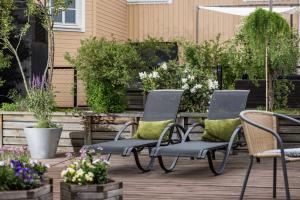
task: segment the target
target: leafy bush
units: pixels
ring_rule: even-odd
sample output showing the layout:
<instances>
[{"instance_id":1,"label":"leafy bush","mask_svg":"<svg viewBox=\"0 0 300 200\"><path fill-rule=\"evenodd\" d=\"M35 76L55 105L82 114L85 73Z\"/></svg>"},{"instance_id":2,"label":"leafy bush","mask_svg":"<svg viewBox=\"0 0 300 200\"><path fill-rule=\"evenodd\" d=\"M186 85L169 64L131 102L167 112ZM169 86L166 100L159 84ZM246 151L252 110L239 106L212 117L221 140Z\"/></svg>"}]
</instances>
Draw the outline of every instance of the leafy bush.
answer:
<instances>
[{"instance_id":1,"label":"leafy bush","mask_svg":"<svg viewBox=\"0 0 300 200\"><path fill-rule=\"evenodd\" d=\"M25 111L27 110L27 106L24 98L19 94L17 90L13 89L9 91L8 95L8 99L12 100L14 102L12 103L2 103L0 109L0 110L7 111Z\"/></svg>"},{"instance_id":2,"label":"leafy bush","mask_svg":"<svg viewBox=\"0 0 300 200\"><path fill-rule=\"evenodd\" d=\"M200 69L210 75L214 73L216 71L216 67L221 64L223 63L224 55L224 46L220 41L220 35L218 35L214 40L210 40L206 41L200 44L197 44L193 42L189 42L185 41L181 42L184 52L184 60L188 63L196 68Z\"/></svg>"},{"instance_id":3,"label":"leafy bush","mask_svg":"<svg viewBox=\"0 0 300 200\"><path fill-rule=\"evenodd\" d=\"M19 108L17 104L15 103L2 103L1 108L2 111L19 111Z\"/></svg>"},{"instance_id":4,"label":"leafy bush","mask_svg":"<svg viewBox=\"0 0 300 200\"><path fill-rule=\"evenodd\" d=\"M149 72L158 67L161 63L170 61L171 60L177 60L178 56L178 50L176 42L168 42L164 41L161 37L160 39L149 37L147 39L141 42L131 42L131 43L139 55L140 59L141 57L141 62L140 62L138 67L138 71L144 71Z\"/></svg>"},{"instance_id":5,"label":"leafy bush","mask_svg":"<svg viewBox=\"0 0 300 200\"><path fill-rule=\"evenodd\" d=\"M67 166L67 168L61 172L61 176L64 180L64 182L81 185L90 184L104 184L108 182L108 166L109 162L103 158L102 158L100 154L98 154L94 155L96 151L90 150L83 150L79 153L81 153L80 158L75 160L74 162ZM68 154L68 156L73 156L70 154Z\"/></svg>"},{"instance_id":6,"label":"leafy bush","mask_svg":"<svg viewBox=\"0 0 300 200\"><path fill-rule=\"evenodd\" d=\"M105 112L103 113L112 112L121 112L125 110L126 108L126 92L124 86L114 86L116 87L106 84L108 85L101 83L92 83L88 82L90 83L86 83L86 87L88 98L88 102L91 107L92 110L98 112Z\"/></svg>"},{"instance_id":7,"label":"leafy bush","mask_svg":"<svg viewBox=\"0 0 300 200\"><path fill-rule=\"evenodd\" d=\"M287 107L288 99L288 97L293 90L294 90L294 85L291 81L287 80L277 80L275 83L275 98L274 109L278 109L285 108Z\"/></svg>"},{"instance_id":8,"label":"leafy bush","mask_svg":"<svg viewBox=\"0 0 300 200\"><path fill-rule=\"evenodd\" d=\"M25 147L18 148L16 147L2 147L0 150L0 159L1 157L0 166L0 191L21 190L25 190L37 188L43 184L44 175L49 167L49 165L45 165L40 162L34 160L30 160L30 156L28 152Z\"/></svg>"},{"instance_id":9,"label":"leafy bush","mask_svg":"<svg viewBox=\"0 0 300 200\"><path fill-rule=\"evenodd\" d=\"M69 54L66 54L66 59L77 68L79 78L82 79L85 85L88 103L91 107L93 111L100 112L122 112L126 108L125 89L132 79L131 74L137 69L133 68L140 62L138 54L130 44L126 43L119 43L115 41L108 41L103 38L101 39L91 38L81 42L81 47L77 50L77 55L73 57Z\"/></svg>"},{"instance_id":10,"label":"leafy bush","mask_svg":"<svg viewBox=\"0 0 300 200\"><path fill-rule=\"evenodd\" d=\"M196 111L202 112L206 112L213 90L217 88L218 86L217 82L213 78L206 73L200 69L194 66L188 64L182 65L178 65L176 62L172 61L168 63L164 63L153 71L149 73L145 72L140 72L140 76L143 85L143 89L146 93L151 90L158 89L183 89L184 93L182 102L181 107L182 110L195 112Z\"/></svg>"}]
</instances>

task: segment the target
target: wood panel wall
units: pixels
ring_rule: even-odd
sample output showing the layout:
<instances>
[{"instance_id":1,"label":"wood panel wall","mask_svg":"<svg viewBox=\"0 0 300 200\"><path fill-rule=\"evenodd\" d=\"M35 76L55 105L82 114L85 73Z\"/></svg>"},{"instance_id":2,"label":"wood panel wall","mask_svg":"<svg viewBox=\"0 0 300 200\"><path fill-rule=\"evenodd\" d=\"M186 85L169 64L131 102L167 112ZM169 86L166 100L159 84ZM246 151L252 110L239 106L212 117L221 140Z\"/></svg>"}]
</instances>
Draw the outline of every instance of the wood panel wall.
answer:
<instances>
[{"instance_id":1,"label":"wood panel wall","mask_svg":"<svg viewBox=\"0 0 300 200\"><path fill-rule=\"evenodd\" d=\"M111 1L105 0L98 0L97 3L96 22L97 36L102 37L109 39L123 40L127 40L128 39L127 35L127 1L125 0L109 0Z\"/></svg>"},{"instance_id":2,"label":"wood panel wall","mask_svg":"<svg viewBox=\"0 0 300 200\"><path fill-rule=\"evenodd\" d=\"M154 4L128 5L128 37L133 40L141 41L145 39L149 36L154 37L161 37L165 40L169 41L178 38L184 38L192 41L196 41L196 28L197 6L202 5L241 5L246 4L241 0L173 0L173 3L169 4ZM232 15L219 13L211 11L200 10L199 17L199 33L198 37L200 42L206 40L215 38L220 32L222 41L227 40L233 36L238 24L241 22L241 17ZM285 0L274 2L277 3L297 3L297 0ZM294 18L294 24L297 25L297 15Z\"/></svg>"},{"instance_id":3,"label":"wood panel wall","mask_svg":"<svg viewBox=\"0 0 300 200\"><path fill-rule=\"evenodd\" d=\"M80 46L80 41L94 36L99 37L104 37L108 39L127 40L127 5L126 0L85 0L85 32L56 31L55 34L55 68L63 68L70 67L70 70L66 69L56 69L53 78L54 78L53 85L55 89L57 105L61 107L72 107L74 102L72 91L73 85L74 83L72 74L74 74L72 67L64 58L65 53L68 52L75 56L78 47ZM85 101L84 88L81 82L79 80L78 85L79 93L77 94L77 98L78 105L84 105Z\"/></svg>"}]
</instances>

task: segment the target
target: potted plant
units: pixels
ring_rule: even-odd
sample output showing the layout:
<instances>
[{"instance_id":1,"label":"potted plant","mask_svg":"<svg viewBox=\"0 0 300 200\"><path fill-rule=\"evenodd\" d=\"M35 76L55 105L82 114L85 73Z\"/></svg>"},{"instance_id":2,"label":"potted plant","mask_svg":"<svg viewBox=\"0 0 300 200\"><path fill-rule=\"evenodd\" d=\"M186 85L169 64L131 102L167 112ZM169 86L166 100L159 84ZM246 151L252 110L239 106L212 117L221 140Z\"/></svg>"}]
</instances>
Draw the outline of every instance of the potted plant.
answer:
<instances>
[{"instance_id":1,"label":"potted plant","mask_svg":"<svg viewBox=\"0 0 300 200\"><path fill-rule=\"evenodd\" d=\"M49 165L33 160L31 160L28 152L25 147L18 148L14 147L4 147L0 149L0 200L5 200L9 199L14 200L22 199L41 200L52 199L53 194L52 189L52 180L44 177L44 175L49 167Z\"/></svg>"},{"instance_id":2,"label":"potted plant","mask_svg":"<svg viewBox=\"0 0 300 200\"><path fill-rule=\"evenodd\" d=\"M99 200L106 199L122 199L123 192L122 187L123 187L122 182L117 182L113 180L108 178L108 161L102 157L93 150L80 150L80 157L74 160L74 162L67 166L67 168L61 172L61 175L64 180L60 183L61 199L75 200L95 199ZM71 154L68 155L71 156Z\"/></svg>"},{"instance_id":3,"label":"potted plant","mask_svg":"<svg viewBox=\"0 0 300 200\"><path fill-rule=\"evenodd\" d=\"M55 106L54 95L51 87L43 78L41 79L38 77L33 77L29 91L29 94L26 98L26 104L28 111L33 112L35 117L37 120L37 125L33 127L28 127L24 128L24 132L27 140L27 142L32 158L39 158L37 159L46 158L51 158L55 157L56 151L61 134L62 128L51 122L52 114L53 110Z\"/></svg>"}]
</instances>

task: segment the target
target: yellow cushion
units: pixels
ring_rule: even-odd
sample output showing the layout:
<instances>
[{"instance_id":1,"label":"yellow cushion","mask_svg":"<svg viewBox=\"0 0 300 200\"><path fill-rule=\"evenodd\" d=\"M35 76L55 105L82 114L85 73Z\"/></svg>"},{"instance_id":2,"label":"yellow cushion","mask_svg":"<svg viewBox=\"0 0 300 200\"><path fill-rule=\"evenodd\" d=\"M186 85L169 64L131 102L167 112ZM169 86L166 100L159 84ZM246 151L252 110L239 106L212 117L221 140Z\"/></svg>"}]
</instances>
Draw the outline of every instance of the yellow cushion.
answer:
<instances>
[{"instance_id":1,"label":"yellow cushion","mask_svg":"<svg viewBox=\"0 0 300 200\"><path fill-rule=\"evenodd\" d=\"M160 136L163 131L167 126L169 124L174 122L174 120L166 120L164 121L140 121L139 124L137 131L133 137L134 138L138 139L153 140L158 140Z\"/></svg>"},{"instance_id":2,"label":"yellow cushion","mask_svg":"<svg viewBox=\"0 0 300 200\"><path fill-rule=\"evenodd\" d=\"M205 141L220 142L226 142L230 140L230 138L234 131L237 127L241 123L239 118L235 118L237 119L233 119L213 120L207 120L207 118L204 122L205 128L204 133L201 139Z\"/></svg>"}]
</instances>

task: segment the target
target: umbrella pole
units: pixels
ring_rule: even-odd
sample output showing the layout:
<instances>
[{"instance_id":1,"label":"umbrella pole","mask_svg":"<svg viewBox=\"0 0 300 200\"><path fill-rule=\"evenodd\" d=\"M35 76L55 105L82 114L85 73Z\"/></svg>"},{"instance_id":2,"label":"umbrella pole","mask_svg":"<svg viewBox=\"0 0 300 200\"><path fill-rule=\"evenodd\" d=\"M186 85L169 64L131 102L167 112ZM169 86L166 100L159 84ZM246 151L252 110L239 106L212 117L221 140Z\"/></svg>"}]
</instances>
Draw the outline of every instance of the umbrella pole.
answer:
<instances>
[{"instance_id":1,"label":"umbrella pole","mask_svg":"<svg viewBox=\"0 0 300 200\"><path fill-rule=\"evenodd\" d=\"M268 42L266 42L265 51L265 79L266 83L265 81L266 89L265 89L266 91L266 111L270 110L269 109L269 78L268 61ZM272 12L273 8L273 0L269 0L269 11Z\"/></svg>"},{"instance_id":2,"label":"umbrella pole","mask_svg":"<svg viewBox=\"0 0 300 200\"><path fill-rule=\"evenodd\" d=\"M269 76L268 69L268 44L266 44L265 51L265 81L266 89L265 87L266 97L266 111L270 110L269 109L269 78L268 74Z\"/></svg>"}]
</instances>

